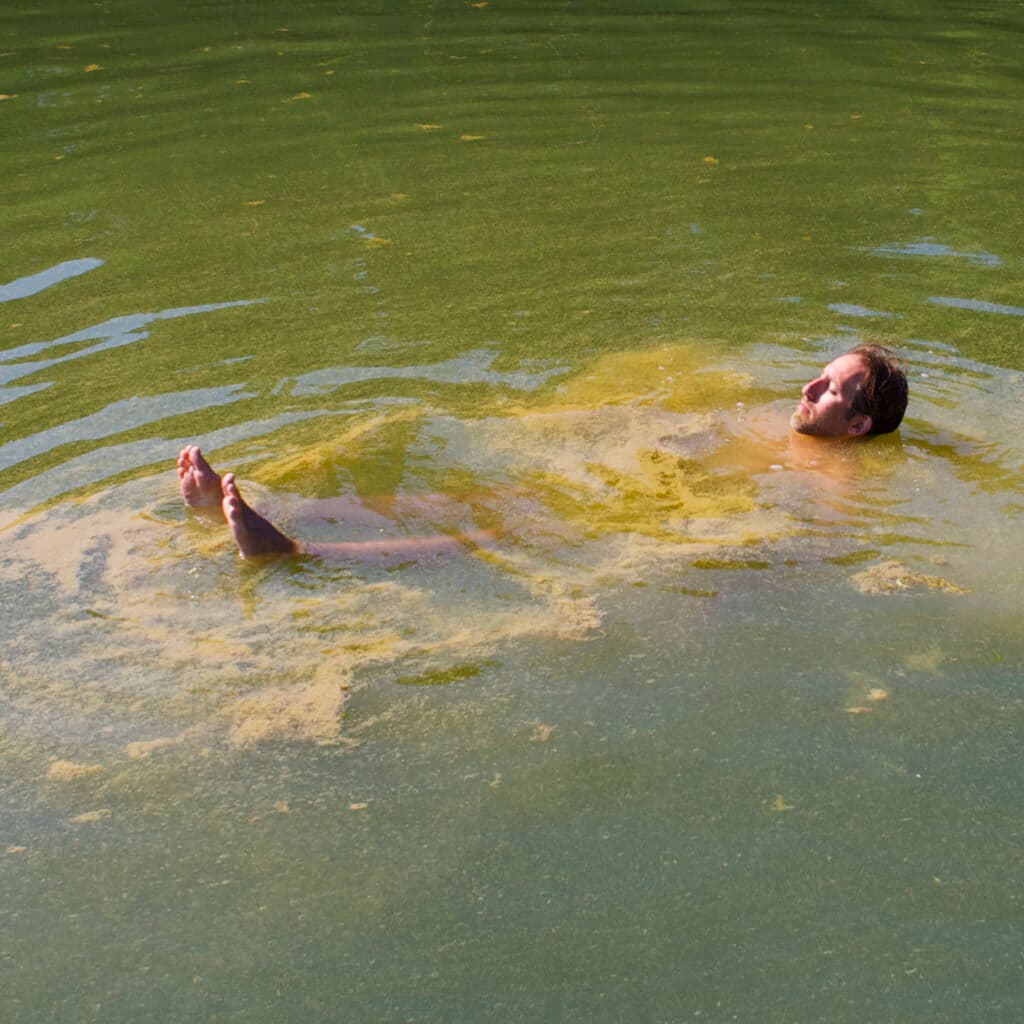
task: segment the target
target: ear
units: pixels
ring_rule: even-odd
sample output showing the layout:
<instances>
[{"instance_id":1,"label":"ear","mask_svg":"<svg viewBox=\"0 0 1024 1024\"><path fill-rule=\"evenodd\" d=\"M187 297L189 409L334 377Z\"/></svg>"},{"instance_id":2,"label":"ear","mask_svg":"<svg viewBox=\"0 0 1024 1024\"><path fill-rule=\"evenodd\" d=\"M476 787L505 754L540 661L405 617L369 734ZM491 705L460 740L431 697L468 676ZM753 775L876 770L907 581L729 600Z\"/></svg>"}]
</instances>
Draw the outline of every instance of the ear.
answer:
<instances>
[{"instance_id":1,"label":"ear","mask_svg":"<svg viewBox=\"0 0 1024 1024\"><path fill-rule=\"evenodd\" d=\"M848 423L847 436L852 437L858 437L863 436L869 432L873 424L872 416L864 414L855 414Z\"/></svg>"}]
</instances>

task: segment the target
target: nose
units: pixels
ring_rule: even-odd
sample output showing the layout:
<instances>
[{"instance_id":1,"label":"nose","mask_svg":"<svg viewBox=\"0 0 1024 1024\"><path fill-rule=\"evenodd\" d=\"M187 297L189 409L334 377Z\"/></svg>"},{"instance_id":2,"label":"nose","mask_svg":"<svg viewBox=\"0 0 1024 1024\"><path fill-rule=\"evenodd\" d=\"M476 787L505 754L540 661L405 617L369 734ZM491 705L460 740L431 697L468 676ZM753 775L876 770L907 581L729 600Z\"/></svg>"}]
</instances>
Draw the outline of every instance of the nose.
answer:
<instances>
[{"instance_id":1,"label":"nose","mask_svg":"<svg viewBox=\"0 0 1024 1024\"><path fill-rule=\"evenodd\" d=\"M803 396L810 401L816 401L818 396L820 396L824 379L823 377L818 377L804 385L802 392Z\"/></svg>"}]
</instances>

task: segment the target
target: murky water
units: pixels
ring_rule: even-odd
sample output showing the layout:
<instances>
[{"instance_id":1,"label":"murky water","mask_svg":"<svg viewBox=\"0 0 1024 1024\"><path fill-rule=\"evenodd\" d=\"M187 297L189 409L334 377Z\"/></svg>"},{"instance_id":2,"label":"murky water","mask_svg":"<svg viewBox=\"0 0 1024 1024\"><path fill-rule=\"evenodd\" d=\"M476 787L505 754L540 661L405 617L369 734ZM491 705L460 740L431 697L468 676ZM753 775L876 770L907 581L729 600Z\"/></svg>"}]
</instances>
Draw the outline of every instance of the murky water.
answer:
<instances>
[{"instance_id":1,"label":"murky water","mask_svg":"<svg viewBox=\"0 0 1024 1024\"><path fill-rule=\"evenodd\" d=\"M9 1021L261 1020L1017 1021L1020 1004L1019 892L1024 295L1021 291L1019 42L1024 10L1009 4L876 6L677 4L628 11L606 4L239 5L124 3L85 8L56 0L0 15L0 222L6 244L0 272L0 589L5 642L0 662L0 974ZM173 463L192 440L286 531L312 542L488 533L458 556L378 563L308 558L257 565L239 560L222 521L181 507ZM894 345L910 365L911 406L898 436L827 447L790 436L786 421L802 382L862 337Z\"/></svg>"}]
</instances>

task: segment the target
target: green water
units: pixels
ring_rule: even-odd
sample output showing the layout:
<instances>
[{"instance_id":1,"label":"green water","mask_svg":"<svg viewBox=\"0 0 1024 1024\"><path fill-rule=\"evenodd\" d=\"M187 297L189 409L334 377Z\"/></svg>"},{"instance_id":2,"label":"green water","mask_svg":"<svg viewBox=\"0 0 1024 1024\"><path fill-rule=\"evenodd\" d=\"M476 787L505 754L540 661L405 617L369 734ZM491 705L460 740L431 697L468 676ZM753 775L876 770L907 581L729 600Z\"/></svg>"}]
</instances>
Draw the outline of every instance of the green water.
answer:
<instances>
[{"instance_id":1,"label":"green water","mask_svg":"<svg viewBox=\"0 0 1024 1024\"><path fill-rule=\"evenodd\" d=\"M43 2L0 11L0 506L3 651L0 655L0 977L5 1021L491 1021L1016 1022L1021 1017L1020 786L1024 293L1021 289L1022 7L1013 3L607 4ZM492 530L498 539L457 559L380 565L309 560L257 565L238 560L223 524L180 507L173 463L193 440L285 529L312 542ZM890 343L909 362L912 403L898 436L824 450L792 444L784 425L803 381L862 337Z\"/></svg>"}]
</instances>

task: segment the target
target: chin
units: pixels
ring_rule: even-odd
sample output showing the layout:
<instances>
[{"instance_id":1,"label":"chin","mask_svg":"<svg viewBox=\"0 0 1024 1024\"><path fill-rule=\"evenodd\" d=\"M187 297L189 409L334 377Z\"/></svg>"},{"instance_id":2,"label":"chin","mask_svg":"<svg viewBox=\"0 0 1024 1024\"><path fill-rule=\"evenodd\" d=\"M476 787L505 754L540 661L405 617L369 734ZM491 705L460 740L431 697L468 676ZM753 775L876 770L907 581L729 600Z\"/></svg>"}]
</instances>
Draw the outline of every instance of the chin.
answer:
<instances>
[{"instance_id":1,"label":"chin","mask_svg":"<svg viewBox=\"0 0 1024 1024\"><path fill-rule=\"evenodd\" d=\"M803 436L813 437L821 439L835 439L846 435L834 433L821 428L820 424L798 418L794 418L791 422L793 430Z\"/></svg>"}]
</instances>

